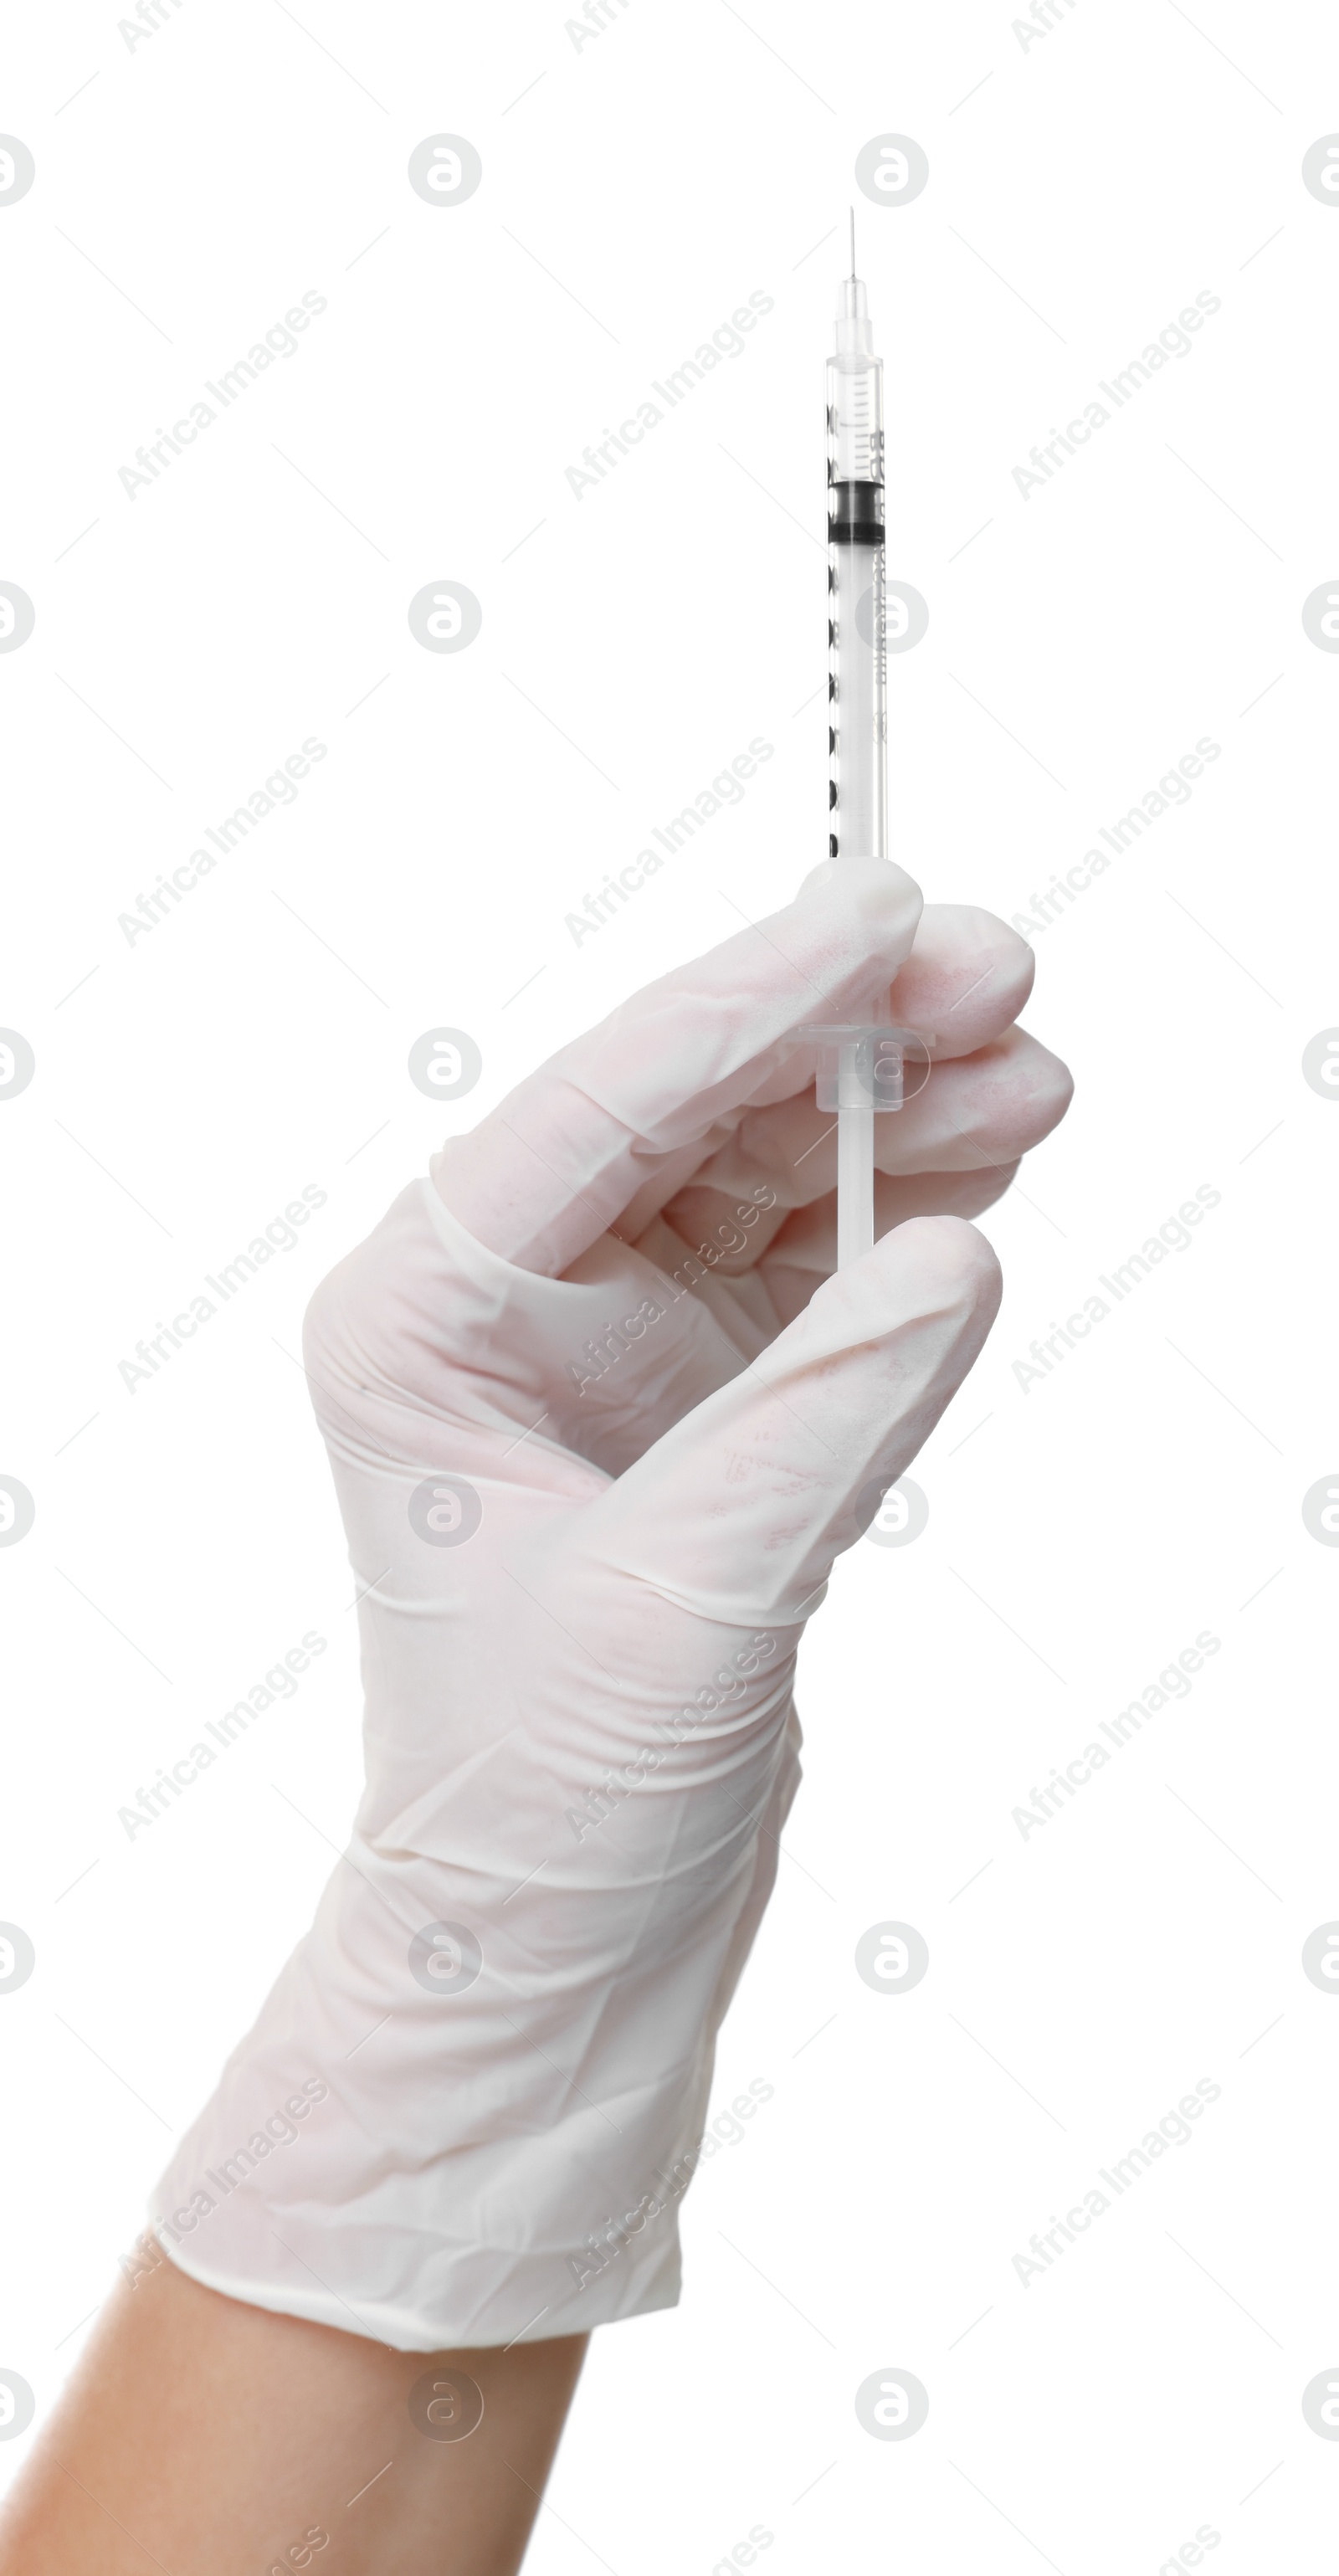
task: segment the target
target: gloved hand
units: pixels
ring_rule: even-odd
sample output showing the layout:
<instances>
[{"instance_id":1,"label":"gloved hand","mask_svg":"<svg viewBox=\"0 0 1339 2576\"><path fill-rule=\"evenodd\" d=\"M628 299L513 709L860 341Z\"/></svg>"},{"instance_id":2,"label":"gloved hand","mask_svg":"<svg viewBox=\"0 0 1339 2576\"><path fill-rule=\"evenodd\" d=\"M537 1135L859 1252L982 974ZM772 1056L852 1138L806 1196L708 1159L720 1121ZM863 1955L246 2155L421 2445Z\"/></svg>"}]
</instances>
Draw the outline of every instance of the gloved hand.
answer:
<instances>
[{"instance_id":1,"label":"gloved hand","mask_svg":"<svg viewBox=\"0 0 1339 2576\"><path fill-rule=\"evenodd\" d=\"M159 2188L162 2242L185 2270L234 2296L422 2350L570 2333L677 2297L677 2205L702 2131L716 2031L771 1888L779 1832L797 1779L792 1684L798 1642L836 1556L869 1521L857 1502L902 1474L975 1358L999 1300L994 1254L964 1218L989 1205L1068 1100L1065 1068L1013 1023L1031 984L1031 951L992 915L922 903L902 871L874 861L819 868L791 907L651 986L527 1080L469 1136L450 1144L317 1291L307 1321L307 1372L335 1474L361 1605L367 1783L353 1836L314 1921ZM834 1123L813 1105L813 1061L787 1043L798 1023L865 1016L890 986L893 1021L935 1032L934 1070L911 1106L877 1120L876 1249L835 1278Z\"/></svg>"}]
</instances>

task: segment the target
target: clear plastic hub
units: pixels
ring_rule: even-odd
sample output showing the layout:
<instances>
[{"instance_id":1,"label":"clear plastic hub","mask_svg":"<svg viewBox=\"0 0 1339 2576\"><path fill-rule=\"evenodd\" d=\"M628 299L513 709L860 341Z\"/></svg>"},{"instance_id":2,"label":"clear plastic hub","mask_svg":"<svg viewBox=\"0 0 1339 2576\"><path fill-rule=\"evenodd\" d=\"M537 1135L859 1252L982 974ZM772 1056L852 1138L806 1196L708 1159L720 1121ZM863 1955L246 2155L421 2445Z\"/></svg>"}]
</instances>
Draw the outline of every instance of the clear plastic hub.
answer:
<instances>
[{"instance_id":1,"label":"clear plastic hub","mask_svg":"<svg viewBox=\"0 0 1339 2576\"><path fill-rule=\"evenodd\" d=\"M872 1022L865 1024L850 1023L810 1024L795 1031L797 1040L813 1044L817 1049L816 1100L821 1111L866 1107L872 1112L897 1110L925 1084L930 1060L930 1046L922 1032Z\"/></svg>"}]
</instances>

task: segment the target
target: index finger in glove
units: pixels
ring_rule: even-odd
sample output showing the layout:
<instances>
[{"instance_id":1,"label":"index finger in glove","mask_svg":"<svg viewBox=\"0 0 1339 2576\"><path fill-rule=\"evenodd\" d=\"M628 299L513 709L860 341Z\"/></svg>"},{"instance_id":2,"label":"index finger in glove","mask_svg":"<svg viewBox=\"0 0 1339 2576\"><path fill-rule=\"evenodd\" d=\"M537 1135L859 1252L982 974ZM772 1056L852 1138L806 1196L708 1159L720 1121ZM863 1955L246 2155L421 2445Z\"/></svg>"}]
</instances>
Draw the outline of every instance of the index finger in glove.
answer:
<instances>
[{"instance_id":1,"label":"index finger in glove","mask_svg":"<svg viewBox=\"0 0 1339 2576\"><path fill-rule=\"evenodd\" d=\"M433 1184L453 1215L486 1247L524 1268L555 1277L607 1229L653 1171L676 1151L694 1153L719 1124L721 1133L783 1064L790 1032L801 1023L868 1010L910 953L922 907L919 888L899 867L873 860L855 862L802 889L795 903L650 985L528 1077L468 1136L452 1141L432 1163Z\"/></svg>"}]
</instances>

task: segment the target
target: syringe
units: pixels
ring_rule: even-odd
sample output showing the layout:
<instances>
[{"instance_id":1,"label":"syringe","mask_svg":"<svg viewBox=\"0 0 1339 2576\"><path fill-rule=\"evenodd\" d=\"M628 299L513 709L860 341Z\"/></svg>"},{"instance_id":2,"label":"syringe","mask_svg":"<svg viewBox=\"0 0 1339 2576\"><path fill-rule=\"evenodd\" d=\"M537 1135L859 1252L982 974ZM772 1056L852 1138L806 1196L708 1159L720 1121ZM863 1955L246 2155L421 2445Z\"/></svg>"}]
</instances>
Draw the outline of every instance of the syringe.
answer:
<instances>
[{"instance_id":1,"label":"syringe","mask_svg":"<svg viewBox=\"0 0 1339 2576\"><path fill-rule=\"evenodd\" d=\"M883 366L873 351L865 285L855 276L854 217L851 213L851 276L840 284L834 353L827 362L830 831L829 856L886 857L886 675Z\"/></svg>"},{"instance_id":2,"label":"syringe","mask_svg":"<svg viewBox=\"0 0 1339 2576\"><path fill-rule=\"evenodd\" d=\"M835 350L827 365L829 721L829 859L839 863L886 858L886 661L883 368L873 348L865 285L855 275L854 216L851 212L851 274L839 287ZM907 1064L924 1067L912 1087L919 1090L928 1074L929 1044L922 1033L893 1028L886 995L876 998L868 1022L809 1025L796 1034L817 1046L818 1108L836 1110L838 1131L838 1267L843 1267L873 1247L874 1114L903 1106Z\"/></svg>"}]
</instances>

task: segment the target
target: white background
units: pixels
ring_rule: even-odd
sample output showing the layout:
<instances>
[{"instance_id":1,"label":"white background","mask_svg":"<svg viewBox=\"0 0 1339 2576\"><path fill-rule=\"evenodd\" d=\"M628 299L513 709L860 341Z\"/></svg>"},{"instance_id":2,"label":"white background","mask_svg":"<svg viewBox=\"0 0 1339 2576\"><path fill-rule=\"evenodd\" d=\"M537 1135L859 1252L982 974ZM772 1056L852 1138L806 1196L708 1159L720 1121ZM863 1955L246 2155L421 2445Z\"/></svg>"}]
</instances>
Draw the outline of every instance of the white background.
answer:
<instances>
[{"instance_id":1,"label":"white background","mask_svg":"<svg viewBox=\"0 0 1339 2576\"><path fill-rule=\"evenodd\" d=\"M354 1806L359 1722L352 1583L295 1349L309 1291L435 1147L444 1117L406 1078L411 1041L441 1023L474 1035L485 1069L455 1128L642 981L786 898L826 844L822 369L850 199L890 394L889 570L930 602L925 641L891 663L893 851L935 897L1020 909L1204 735L1222 747L1193 792L1043 932L1028 1024L1075 1067L1074 1111L987 1222L1007 1283L992 1342L914 1471L931 1503L923 1538L847 1558L801 1662L808 1771L775 1904L722 2040L719 2099L762 2076L775 2096L692 2188L681 2309L598 2334L528 2563L543 2575L704 2576L760 2523L768 2568L1157 2570L1206 2522L1224 2575L1320 2562L1339 2458L1302 2420L1301 2389L1339 2359L1332 2155L1339 2004L1302 1975L1302 1939L1338 1912L1333 1715L1319 1645L1336 1560L1303 1528L1301 1496L1336 1465L1327 1181L1336 1110L1301 1079L1303 1045L1338 1019L1333 908L1332 658L1306 639L1300 605L1339 565L1333 349L1339 214L1303 189L1302 152L1339 121L1339 28L1320 10L1082 0L1025 48L1002 0L947 11L633 0L578 49L557 1L492 12L188 0L132 52L107 9L74 0L10 26L2 121L36 156L36 185L0 216L8 353L3 577L35 601L32 639L3 659L9 919L0 1017L36 1049L36 1079L0 1112L8 1234L4 1470L36 1496L35 1528L0 1560L10 1659L0 1913L31 1933L38 1967L3 2015L9 2286L0 2353L49 2410L157 2172L308 1916ZM299 1690L133 1843L116 1811L310 1627L330 1646ZM563 918L757 734L777 749L746 795L579 948ZM308 1182L329 1196L300 1239L133 1396L117 1365ZM311 734L329 748L299 794L133 948L117 918ZM1222 1642L1191 1690L1026 1842L1010 1814L1202 1629ZM1025 2290L1010 2260L1204 2076L1222 2097L1086 2236ZM775 310L598 488L575 499L563 472L758 288ZM116 473L310 288L329 303L300 341L132 502ZM1222 1204L1045 1382L1022 1391L1012 1365L1204 1183ZM1023 499L1010 473L1205 289L1222 309L1044 488ZM890 129L925 147L931 181L914 205L877 208L853 190L858 147ZM932 1964L914 1994L875 1995L854 1974L858 1936L890 1916L922 1930ZM467 205L427 206L406 182L410 149L440 130L474 142L485 176ZM929 2388L929 2422L909 2443L869 2439L853 2391L892 2364ZM443 577L475 590L484 628L459 656L421 650L406 605Z\"/></svg>"}]
</instances>

